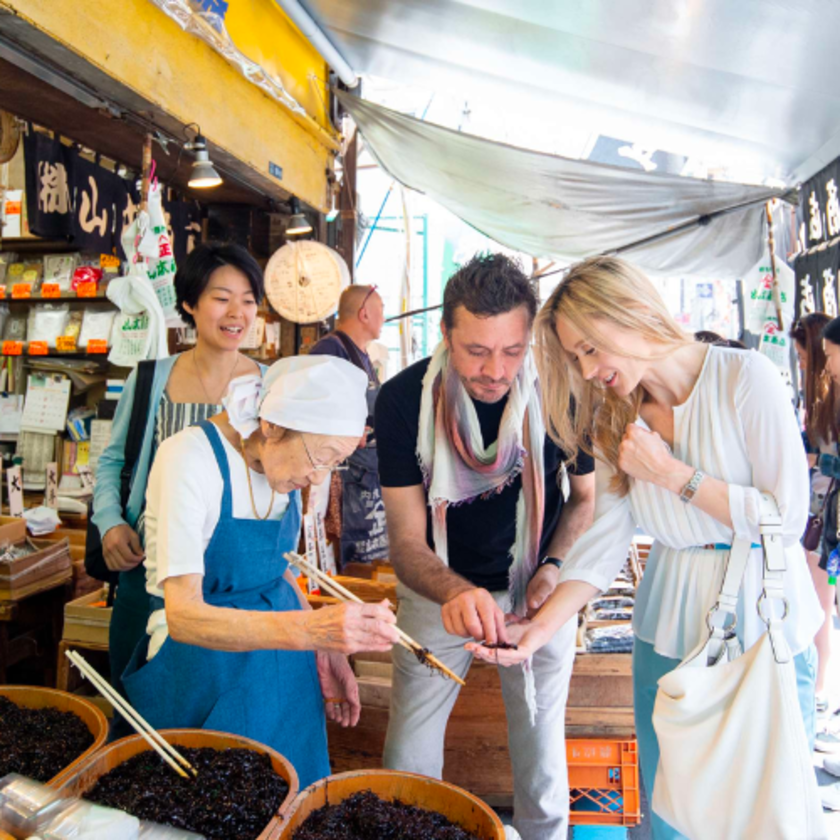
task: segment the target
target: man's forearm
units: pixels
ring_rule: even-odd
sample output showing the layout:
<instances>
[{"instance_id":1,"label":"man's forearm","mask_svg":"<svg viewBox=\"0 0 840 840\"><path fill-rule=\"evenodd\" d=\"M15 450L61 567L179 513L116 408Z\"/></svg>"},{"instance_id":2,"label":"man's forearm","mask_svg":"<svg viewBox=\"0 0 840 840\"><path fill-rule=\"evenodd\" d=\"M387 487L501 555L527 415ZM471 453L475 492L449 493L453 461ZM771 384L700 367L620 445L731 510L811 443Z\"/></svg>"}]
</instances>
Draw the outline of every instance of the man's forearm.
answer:
<instances>
[{"instance_id":1,"label":"man's forearm","mask_svg":"<svg viewBox=\"0 0 840 840\"><path fill-rule=\"evenodd\" d=\"M418 594L438 604L443 605L462 592L477 587L447 567L441 560L427 545L407 540L400 543L392 544L391 559L400 582Z\"/></svg>"},{"instance_id":2,"label":"man's forearm","mask_svg":"<svg viewBox=\"0 0 840 840\"><path fill-rule=\"evenodd\" d=\"M574 544L591 525L594 517L594 506L591 500L585 499L576 499L573 495L562 508L559 520L547 549L546 555L560 559L564 559Z\"/></svg>"}]
</instances>

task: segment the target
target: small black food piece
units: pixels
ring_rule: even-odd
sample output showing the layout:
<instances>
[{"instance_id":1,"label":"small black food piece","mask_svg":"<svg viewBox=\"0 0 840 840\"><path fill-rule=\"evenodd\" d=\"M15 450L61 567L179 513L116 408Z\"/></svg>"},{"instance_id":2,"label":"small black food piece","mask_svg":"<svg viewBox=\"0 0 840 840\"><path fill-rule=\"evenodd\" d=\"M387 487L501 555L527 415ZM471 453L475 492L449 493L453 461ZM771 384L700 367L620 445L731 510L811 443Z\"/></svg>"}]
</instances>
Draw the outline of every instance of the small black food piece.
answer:
<instances>
[{"instance_id":1,"label":"small black food piece","mask_svg":"<svg viewBox=\"0 0 840 840\"><path fill-rule=\"evenodd\" d=\"M313 812L295 832L291 840L480 840L476 836L464 830L439 813L408 805L398 800L388 802L381 799L368 789L352 795L338 804L325 806Z\"/></svg>"},{"instance_id":2,"label":"small black food piece","mask_svg":"<svg viewBox=\"0 0 840 840\"><path fill-rule=\"evenodd\" d=\"M513 643L502 642L490 643L484 642L483 645L486 648L496 650L518 650L518 645Z\"/></svg>"},{"instance_id":3,"label":"small black food piece","mask_svg":"<svg viewBox=\"0 0 840 840\"><path fill-rule=\"evenodd\" d=\"M430 649L424 647L420 648L413 648L414 654L418 661L421 665L425 665L430 668L434 667L430 663L428 657L430 653Z\"/></svg>"},{"instance_id":4,"label":"small black food piece","mask_svg":"<svg viewBox=\"0 0 840 840\"><path fill-rule=\"evenodd\" d=\"M207 838L224 838L228 840L255 840L278 811L288 792L287 782L275 772L267 755L246 749L179 748L179 752L199 771L197 778L184 778L176 774L154 751L145 751L127 760L99 779L94 788L85 795L85 799L124 811L143 820L149 820L200 834Z\"/></svg>"},{"instance_id":5,"label":"small black food piece","mask_svg":"<svg viewBox=\"0 0 840 840\"><path fill-rule=\"evenodd\" d=\"M19 706L4 696L0 696L0 778L9 773L17 773L39 782L47 782L67 767L93 744L94 738L84 721L76 714L52 708L31 709Z\"/></svg>"}]
</instances>

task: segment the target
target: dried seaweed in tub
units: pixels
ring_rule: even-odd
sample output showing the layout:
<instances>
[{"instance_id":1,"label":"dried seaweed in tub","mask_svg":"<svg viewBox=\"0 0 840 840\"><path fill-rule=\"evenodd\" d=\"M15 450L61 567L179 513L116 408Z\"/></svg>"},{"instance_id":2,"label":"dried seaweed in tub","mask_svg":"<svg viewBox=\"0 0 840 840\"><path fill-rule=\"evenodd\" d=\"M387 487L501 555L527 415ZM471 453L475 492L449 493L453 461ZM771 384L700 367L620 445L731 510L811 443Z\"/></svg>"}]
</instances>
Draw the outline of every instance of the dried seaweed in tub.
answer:
<instances>
[{"instance_id":1,"label":"dried seaweed in tub","mask_svg":"<svg viewBox=\"0 0 840 840\"><path fill-rule=\"evenodd\" d=\"M86 794L87 800L125 811L139 818L198 833L207 838L223 838L227 840L255 840L278 811L288 792L288 783L275 772L267 755L246 749L217 749L205 748L178 748L184 756L198 771L197 779L178 776L154 751L146 751L132 757L101 777L93 789Z\"/></svg>"},{"instance_id":2,"label":"dried seaweed in tub","mask_svg":"<svg viewBox=\"0 0 840 840\"><path fill-rule=\"evenodd\" d=\"M78 715L49 707L34 709L19 706L6 697L0 695L0 778L10 773L16 773L39 782L47 782L67 767L93 744L94 738L84 721Z\"/></svg>"},{"instance_id":3,"label":"dried seaweed in tub","mask_svg":"<svg viewBox=\"0 0 840 840\"><path fill-rule=\"evenodd\" d=\"M475 836L437 812L423 809L396 800L389 802L381 799L369 789L354 794L337 804L325 806L313 812L292 836L292 840L480 840Z\"/></svg>"}]
</instances>

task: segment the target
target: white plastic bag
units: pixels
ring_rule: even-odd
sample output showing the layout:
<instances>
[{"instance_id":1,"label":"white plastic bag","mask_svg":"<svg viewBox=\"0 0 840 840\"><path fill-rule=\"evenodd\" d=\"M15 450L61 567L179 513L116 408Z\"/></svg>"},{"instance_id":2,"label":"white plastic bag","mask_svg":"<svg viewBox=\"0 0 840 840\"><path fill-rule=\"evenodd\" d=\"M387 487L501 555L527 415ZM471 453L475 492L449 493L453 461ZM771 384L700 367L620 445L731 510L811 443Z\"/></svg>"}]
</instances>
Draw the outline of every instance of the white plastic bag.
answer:
<instances>
[{"instance_id":1,"label":"white plastic bag","mask_svg":"<svg viewBox=\"0 0 840 840\"><path fill-rule=\"evenodd\" d=\"M150 280L163 310L167 325L171 327L182 327L183 323L175 307L176 301L174 282L176 267L172 246L162 204L161 185L156 181L149 188L148 209L150 226L142 238L139 248L140 254L148 259L147 271Z\"/></svg>"}]
</instances>

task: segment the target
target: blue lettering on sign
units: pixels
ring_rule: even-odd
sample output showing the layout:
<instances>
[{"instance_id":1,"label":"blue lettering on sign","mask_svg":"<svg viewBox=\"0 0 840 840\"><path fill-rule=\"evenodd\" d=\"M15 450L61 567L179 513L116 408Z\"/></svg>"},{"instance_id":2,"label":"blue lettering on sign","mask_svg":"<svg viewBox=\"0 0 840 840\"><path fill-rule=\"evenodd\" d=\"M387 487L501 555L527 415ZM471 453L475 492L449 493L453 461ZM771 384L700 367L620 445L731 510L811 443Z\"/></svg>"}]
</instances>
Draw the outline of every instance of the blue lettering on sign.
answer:
<instances>
[{"instance_id":1,"label":"blue lettering on sign","mask_svg":"<svg viewBox=\"0 0 840 840\"><path fill-rule=\"evenodd\" d=\"M228 10L229 3L225 0L200 0L200 3L204 11L216 14L223 18L224 18Z\"/></svg>"}]
</instances>

